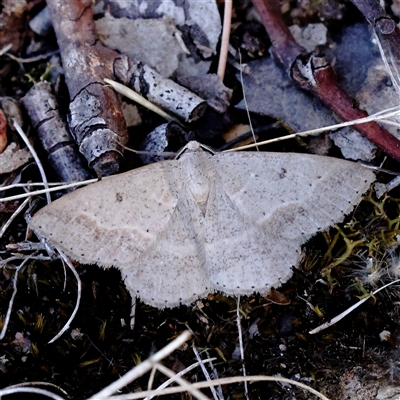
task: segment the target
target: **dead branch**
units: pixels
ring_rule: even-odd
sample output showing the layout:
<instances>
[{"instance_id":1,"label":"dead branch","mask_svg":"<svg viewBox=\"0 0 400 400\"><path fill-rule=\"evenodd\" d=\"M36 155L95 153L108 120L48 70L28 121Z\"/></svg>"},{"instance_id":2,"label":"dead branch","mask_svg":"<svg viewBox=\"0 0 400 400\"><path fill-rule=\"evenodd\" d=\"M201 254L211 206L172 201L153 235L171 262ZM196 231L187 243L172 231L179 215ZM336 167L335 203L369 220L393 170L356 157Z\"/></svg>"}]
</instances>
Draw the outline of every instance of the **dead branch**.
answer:
<instances>
[{"instance_id":1,"label":"dead branch","mask_svg":"<svg viewBox=\"0 0 400 400\"><path fill-rule=\"evenodd\" d=\"M68 88L71 100L70 107L69 125L72 133L89 164L100 175L108 175L117 171L119 162L123 152L119 143L125 144L127 140L127 131L117 97L113 90L103 83L103 78L113 78L111 61L116 57L115 52L106 48L100 44L95 34L92 10L92 2L88 0L79 0L69 1L55 0L48 3L49 9L60 50Z\"/></svg>"},{"instance_id":2,"label":"dead branch","mask_svg":"<svg viewBox=\"0 0 400 400\"><path fill-rule=\"evenodd\" d=\"M165 79L149 67L105 47L99 41L95 29L91 0L79 0L69 1L55 0L48 3L50 14L56 34L66 75L66 81L71 97L69 122L70 130L91 166L100 174L110 174L117 171L120 158L123 150L121 145L127 142L127 131L117 97L113 90L104 83L104 78L117 79L128 84L149 100L164 108L168 108L189 121L197 119L204 113L206 105L204 101L186 89L169 80Z\"/></svg>"}]
</instances>

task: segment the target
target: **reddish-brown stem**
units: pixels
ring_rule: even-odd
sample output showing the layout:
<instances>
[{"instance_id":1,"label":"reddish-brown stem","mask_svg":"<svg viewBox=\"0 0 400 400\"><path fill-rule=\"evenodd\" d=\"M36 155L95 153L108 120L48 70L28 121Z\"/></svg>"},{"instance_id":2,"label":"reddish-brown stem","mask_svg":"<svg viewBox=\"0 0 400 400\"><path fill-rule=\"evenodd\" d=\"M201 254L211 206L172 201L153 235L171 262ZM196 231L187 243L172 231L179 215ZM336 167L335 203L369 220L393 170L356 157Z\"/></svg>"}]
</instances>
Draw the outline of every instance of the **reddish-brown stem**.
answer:
<instances>
[{"instance_id":1,"label":"reddish-brown stem","mask_svg":"<svg viewBox=\"0 0 400 400\"><path fill-rule=\"evenodd\" d=\"M367 116L367 113L357 108L356 103L350 96L337 85L335 75L332 68L325 58L316 56L312 54L306 55L306 50L297 44L283 20L277 0L253 0L253 4L259 13L272 43L272 54L275 59L282 64L293 80L299 84L302 88L311 92L319 98L333 110L343 121L349 121ZM375 122L371 122L354 126L359 132L386 153L400 162L400 141Z\"/></svg>"},{"instance_id":2,"label":"reddish-brown stem","mask_svg":"<svg viewBox=\"0 0 400 400\"><path fill-rule=\"evenodd\" d=\"M282 18L278 1L272 0L253 0L253 3L259 14L272 43L272 54L274 58L282 64L288 73L292 65L298 56L305 53L305 51L294 39L290 31Z\"/></svg>"},{"instance_id":3,"label":"reddish-brown stem","mask_svg":"<svg viewBox=\"0 0 400 400\"><path fill-rule=\"evenodd\" d=\"M314 76L318 84L310 90L326 104L329 104L331 109L344 121L349 121L363 118L369 116L366 112L359 109L352 98L344 91L337 86L336 82L336 78L332 68L329 64L325 67L314 71ZM400 162L400 141L378 124L374 122L353 125L362 135L384 151L388 155Z\"/></svg>"}]
</instances>

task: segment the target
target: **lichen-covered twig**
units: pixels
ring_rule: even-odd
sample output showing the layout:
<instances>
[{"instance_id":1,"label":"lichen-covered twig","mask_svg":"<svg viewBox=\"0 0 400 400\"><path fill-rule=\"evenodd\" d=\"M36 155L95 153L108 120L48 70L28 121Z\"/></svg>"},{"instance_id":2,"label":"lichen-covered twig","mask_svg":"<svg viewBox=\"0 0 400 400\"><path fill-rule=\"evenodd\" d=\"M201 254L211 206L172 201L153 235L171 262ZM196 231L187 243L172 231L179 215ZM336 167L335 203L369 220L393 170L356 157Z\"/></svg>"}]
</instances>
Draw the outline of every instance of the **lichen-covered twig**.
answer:
<instances>
[{"instance_id":1,"label":"lichen-covered twig","mask_svg":"<svg viewBox=\"0 0 400 400\"><path fill-rule=\"evenodd\" d=\"M131 87L145 99L178 116L186 122L196 121L204 114L207 104L204 100L192 92L169 79L163 77L153 69L147 65L136 61L128 57L120 57L114 61L114 71L116 78L125 84Z\"/></svg>"},{"instance_id":2,"label":"lichen-covered twig","mask_svg":"<svg viewBox=\"0 0 400 400\"><path fill-rule=\"evenodd\" d=\"M115 57L115 53L101 45L95 33L92 9L92 2L88 0L76 0L72 1L54 0L47 3L59 46L65 72L66 81L71 99L70 108L69 125L72 133L91 167L100 175L110 175L118 170L122 149L119 143L125 144L127 140L127 132L122 113L115 92L104 83L104 78L113 78L112 61Z\"/></svg>"},{"instance_id":3,"label":"lichen-covered twig","mask_svg":"<svg viewBox=\"0 0 400 400\"><path fill-rule=\"evenodd\" d=\"M35 128L44 149L48 155L49 162L57 173L63 182L81 181L92 177L88 170L84 166L77 147L70 134L66 125L59 112L57 100L52 90L50 83L44 81L35 84L21 100L30 117L34 130ZM69 191L74 189L71 187Z\"/></svg>"},{"instance_id":4,"label":"lichen-covered twig","mask_svg":"<svg viewBox=\"0 0 400 400\"><path fill-rule=\"evenodd\" d=\"M355 100L340 88L337 84L334 72L329 62L325 57L313 54L306 54L306 50L296 43L288 28L285 24L281 15L278 0L253 0L253 4L258 11L272 43L272 54L277 61L281 63L293 80L306 90L314 94L326 104L344 121L349 121L366 117L367 113L357 108ZM387 131L374 121L354 126L363 136L367 138L387 154L400 162L400 142Z\"/></svg>"}]
</instances>

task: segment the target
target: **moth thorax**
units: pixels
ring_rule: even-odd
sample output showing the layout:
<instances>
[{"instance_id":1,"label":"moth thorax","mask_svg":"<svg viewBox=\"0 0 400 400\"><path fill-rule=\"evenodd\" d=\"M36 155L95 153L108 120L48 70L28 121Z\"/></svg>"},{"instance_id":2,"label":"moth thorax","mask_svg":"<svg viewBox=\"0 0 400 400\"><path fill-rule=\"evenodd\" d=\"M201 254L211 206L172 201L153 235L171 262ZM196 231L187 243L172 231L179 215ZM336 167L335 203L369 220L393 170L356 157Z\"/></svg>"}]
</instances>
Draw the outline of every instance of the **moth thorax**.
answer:
<instances>
[{"instance_id":1,"label":"moth thorax","mask_svg":"<svg viewBox=\"0 0 400 400\"><path fill-rule=\"evenodd\" d=\"M182 178L186 181L186 186L201 209L204 210L209 197L210 185L213 180L213 172L210 165L209 159L210 155L203 153L197 153L192 155L185 160L186 164L186 168L183 168L185 176Z\"/></svg>"}]
</instances>

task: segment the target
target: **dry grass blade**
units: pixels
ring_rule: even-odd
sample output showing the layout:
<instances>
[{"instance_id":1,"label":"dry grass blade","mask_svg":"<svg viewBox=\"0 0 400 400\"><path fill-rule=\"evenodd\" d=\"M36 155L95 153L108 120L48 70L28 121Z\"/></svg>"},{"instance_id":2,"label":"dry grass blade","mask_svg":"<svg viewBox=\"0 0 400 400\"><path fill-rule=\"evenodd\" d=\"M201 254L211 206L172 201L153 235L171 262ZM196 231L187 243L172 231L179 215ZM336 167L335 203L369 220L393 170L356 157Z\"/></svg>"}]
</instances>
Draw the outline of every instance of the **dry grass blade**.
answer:
<instances>
[{"instance_id":1,"label":"dry grass blade","mask_svg":"<svg viewBox=\"0 0 400 400\"><path fill-rule=\"evenodd\" d=\"M69 327L75 316L78 311L81 297L82 289L82 285L81 281L77 272L68 258L60 251L59 252L60 256L67 265L71 270L75 276L77 280L77 299L76 304L74 310L69 319L65 325L59 333L52 339L47 343L52 343L60 337Z\"/></svg>"},{"instance_id":2,"label":"dry grass blade","mask_svg":"<svg viewBox=\"0 0 400 400\"><path fill-rule=\"evenodd\" d=\"M236 383L240 383L245 381L254 383L257 382L278 382L285 383L296 386L305 390L323 400L330 400L330 399L314 389L298 381L295 381L287 378L271 376L248 376L246 377L239 377L223 378L210 381L194 383L191 386L196 389L209 388L210 386L225 385ZM179 393L185 391L180 387L174 387L161 390L154 390L107 397L108 398L102 397L100 398L95 395L88 400L98 400L102 399L111 400L129 400L140 399L146 396L158 396Z\"/></svg>"},{"instance_id":3,"label":"dry grass blade","mask_svg":"<svg viewBox=\"0 0 400 400\"><path fill-rule=\"evenodd\" d=\"M232 0L225 0L224 16L222 37L221 42L220 56L218 65L217 76L223 81L225 73L228 53L230 33L231 26L232 10Z\"/></svg>"},{"instance_id":4,"label":"dry grass blade","mask_svg":"<svg viewBox=\"0 0 400 400\"><path fill-rule=\"evenodd\" d=\"M49 391L43 389L35 388L7 388L5 389L0 389L0 397L8 395L23 393L36 394L44 396L50 398L54 400L65 400L64 398L57 395Z\"/></svg>"},{"instance_id":5,"label":"dry grass blade","mask_svg":"<svg viewBox=\"0 0 400 400\"><path fill-rule=\"evenodd\" d=\"M194 347L193 346L193 351L205 377L208 382L212 381L211 380L211 378L204 364L204 361L201 359L199 354L196 348ZM214 387L210 387L210 389L212 393L215 400L223 400L223 397L221 393L218 393Z\"/></svg>"},{"instance_id":6,"label":"dry grass blade","mask_svg":"<svg viewBox=\"0 0 400 400\"><path fill-rule=\"evenodd\" d=\"M175 382L177 377L180 377L197 367L203 363L207 362L211 362L217 358L210 358L208 359L202 360L201 363L197 362L193 364L176 374L161 385L156 389L160 390L167 387L171 384ZM143 400L151 400L151 399L156 396L150 396L152 397L147 397Z\"/></svg>"},{"instance_id":7,"label":"dry grass blade","mask_svg":"<svg viewBox=\"0 0 400 400\"><path fill-rule=\"evenodd\" d=\"M156 369L157 369L165 375L172 379L173 377L178 384L179 384L182 389L186 391L195 398L199 400L208 400L208 397L206 396L201 392L197 389L193 388L193 386L189 382L185 380L180 377L176 377L176 374L172 371L161 364L156 364Z\"/></svg>"},{"instance_id":8,"label":"dry grass blade","mask_svg":"<svg viewBox=\"0 0 400 400\"><path fill-rule=\"evenodd\" d=\"M383 286L371 293L367 296L363 298L352 306L350 307L346 310L329 321L325 323L310 331L309 334L314 334L318 333L327 328L335 324L341 320L361 305L370 298L374 296L379 292L388 287L399 282L400 282L400 279L397 279Z\"/></svg>"},{"instance_id":9,"label":"dry grass blade","mask_svg":"<svg viewBox=\"0 0 400 400\"><path fill-rule=\"evenodd\" d=\"M180 121L149 101L133 90L124 85L112 80L106 78L104 81L112 86L114 90L126 97L134 101L152 111L169 121L174 121L181 125L182 125Z\"/></svg>"},{"instance_id":10,"label":"dry grass blade","mask_svg":"<svg viewBox=\"0 0 400 400\"><path fill-rule=\"evenodd\" d=\"M0 202L15 200L42 194L47 193L63 190L73 187L81 186L97 182L99 179L91 179L86 181L78 182L73 182L66 184L61 183L54 187L50 188L43 189L17 195L6 197L0 198ZM35 183L31 184L22 185L24 184L10 185L2 188L2 190L7 190L12 189L16 187L29 186L39 186L37 185L46 186L50 186L54 184L42 183Z\"/></svg>"},{"instance_id":11,"label":"dry grass blade","mask_svg":"<svg viewBox=\"0 0 400 400\"><path fill-rule=\"evenodd\" d=\"M230 152L249 149L262 145L264 145L294 138L314 135L318 133L334 130L349 126L371 122L378 121L386 122L384 120L388 118L397 117L400 113L400 109L397 105L396 107L392 107L364 118L319 128L292 134L268 140L247 145L232 149L225 150L224 153Z\"/></svg>"},{"instance_id":12,"label":"dry grass blade","mask_svg":"<svg viewBox=\"0 0 400 400\"><path fill-rule=\"evenodd\" d=\"M114 393L130 383L150 370L160 361L182 345L190 338L191 334L189 331L184 331L183 333L162 349L149 358L145 361L138 365L119 379L96 394L87 400L96 400L107 399ZM156 391L151 391L153 393L147 394L151 396ZM140 397L146 397L147 395L144 395Z\"/></svg>"},{"instance_id":13,"label":"dry grass blade","mask_svg":"<svg viewBox=\"0 0 400 400\"><path fill-rule=\"evenodd\" d=\"M30 200L29 196L28 198L24 200L24 201L12 215L4 225L0 231L0 239L4 234L5 232L11 224L13 220L14 220L30 201Z\"/></svg>"}]
</instances>

